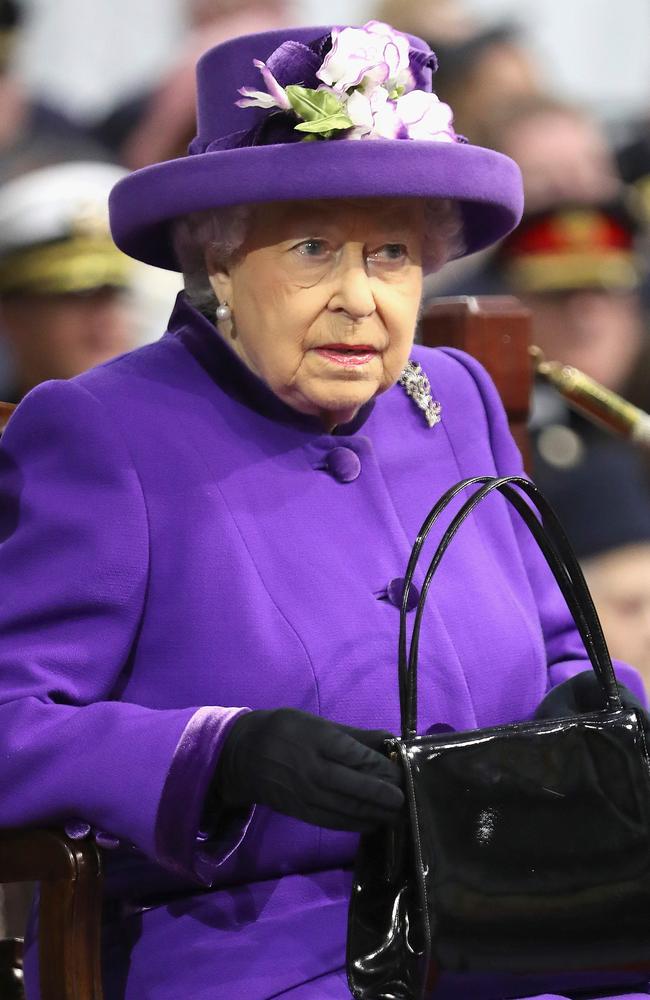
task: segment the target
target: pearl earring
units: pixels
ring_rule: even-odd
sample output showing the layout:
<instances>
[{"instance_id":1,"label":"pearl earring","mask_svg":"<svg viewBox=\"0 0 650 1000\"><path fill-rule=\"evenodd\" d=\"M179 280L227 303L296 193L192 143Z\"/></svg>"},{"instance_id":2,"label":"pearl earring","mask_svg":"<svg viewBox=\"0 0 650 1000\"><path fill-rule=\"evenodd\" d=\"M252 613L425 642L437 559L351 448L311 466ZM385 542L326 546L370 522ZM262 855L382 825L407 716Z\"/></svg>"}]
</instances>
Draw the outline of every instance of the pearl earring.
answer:
<instances>
[{"instance_id":1,"label":"pearl earring","mask_svg":"<svg viewBox=\"0 0 650 1000\"><path fill-rule=\"evenodd\" d=\"M232 312L229 306L225 303L219 305L216 310L216 317L218 322L228 321L232 319Z\"/></svg>"}]
</instances>

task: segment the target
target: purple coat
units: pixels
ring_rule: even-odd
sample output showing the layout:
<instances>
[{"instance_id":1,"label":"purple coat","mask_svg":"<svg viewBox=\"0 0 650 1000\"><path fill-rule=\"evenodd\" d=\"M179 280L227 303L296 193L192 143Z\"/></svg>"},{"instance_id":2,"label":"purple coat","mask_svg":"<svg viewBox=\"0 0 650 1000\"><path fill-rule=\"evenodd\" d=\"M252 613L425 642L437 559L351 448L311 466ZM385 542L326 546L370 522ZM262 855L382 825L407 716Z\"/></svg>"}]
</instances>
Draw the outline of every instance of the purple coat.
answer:
<instances>
[{"instance_id":1,"label":"purple coat","mask_svg":"<svg viewBox=\"0 0 650 1000\"><path fill-rule=\"evenodd\" d=\"M244 709L292 706L355 726L399 728L396 664L399 585L417 529L439 493L466 475L520 472L521 462L495 389L479 364L456 351L413 348L442 406L442 422L432 429L401 387L395 386L334 435L281 402L239 363L210 324L181 299L163 339L67 382L44 383L27 397L11 420L0 449L0 743L1 769L0 826L83 821L120 839L119 849L105 853L108 872L105 942L107 1000L271 1000L341 1000L349 995L343 970L348 896L356 836L320 829L258 807L250 814L203 819L204 798L221 745L235 716ZM549 573L500 498L494 498L469 520L444 561L430 597L421 647L420 725L485 726L529 717L549 687L585 667L584 654ZM38 996L32 967L29 997ZM639 691L635 674L622 677Z\"/></svg>"}]
</instances>

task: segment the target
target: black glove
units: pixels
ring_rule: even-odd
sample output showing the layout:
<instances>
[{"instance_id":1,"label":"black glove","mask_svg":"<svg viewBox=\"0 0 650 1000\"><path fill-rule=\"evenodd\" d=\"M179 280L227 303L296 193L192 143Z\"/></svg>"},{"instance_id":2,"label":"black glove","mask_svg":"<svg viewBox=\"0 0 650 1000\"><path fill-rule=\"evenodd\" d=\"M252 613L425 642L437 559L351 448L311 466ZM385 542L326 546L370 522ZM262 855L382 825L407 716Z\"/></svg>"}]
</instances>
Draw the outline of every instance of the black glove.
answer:
<instances>
[{"instance_id":1,"label":"black glove","mask_svg":"<svg viewBox=\"0 0 650 1000\"><path fill-rule=\"evenodd\" d=\"M540 720L567 717L599 710L605 707L602 691L595 675L591 669L578 674L555 687L546 695L536 710L534 718ZM630 690L619 682L618 686L624 708L638 710L639 720L644 729L647 738L650 733L650 717L642 704Z\"/></svg>"},{"instance_id":2,"label":"black glove","mask_svg":"<svg viewBox=\"0 0 650 1000\"><path fill-rule=\"evenodd\" d=\"M223 746L216 768L213 789L224 806L237 807L259 803L285 814L312 824L338 830L365 832L396 821L405 799L400 787L402 773L399 765L378 752L391 733L381 730L358 730L291 708L257 710L241 715L234 723Z\"/></svg>"}]
</instances>

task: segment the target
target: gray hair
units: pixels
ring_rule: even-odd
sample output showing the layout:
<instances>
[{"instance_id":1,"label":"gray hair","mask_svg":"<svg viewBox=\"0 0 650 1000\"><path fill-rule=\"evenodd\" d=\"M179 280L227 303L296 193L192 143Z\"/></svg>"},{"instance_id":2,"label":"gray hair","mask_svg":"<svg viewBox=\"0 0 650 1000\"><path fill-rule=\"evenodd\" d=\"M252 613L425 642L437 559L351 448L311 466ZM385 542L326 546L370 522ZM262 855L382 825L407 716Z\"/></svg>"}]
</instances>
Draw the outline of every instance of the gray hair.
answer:
<instances>
[{"instance_id":1,"label":"gray hair","mask_svg":"<svg viewBox=\"0 0 650 1000\"><path fill-rule=\"evenodd\" d=\"M173 233L174 249L183 273L186 297L191 304L212 319L219 303L210 283L204 255L208 249L217 262L226 265L235 257L245 241L254 206L238 205L193 213L177 220ZM463 224L460 210L456 202L449 199L430 199L425 202L425 243L423 259L423 271L428 274L436 272L446 263L464 253Z\"/></svg>"}]
</instances>

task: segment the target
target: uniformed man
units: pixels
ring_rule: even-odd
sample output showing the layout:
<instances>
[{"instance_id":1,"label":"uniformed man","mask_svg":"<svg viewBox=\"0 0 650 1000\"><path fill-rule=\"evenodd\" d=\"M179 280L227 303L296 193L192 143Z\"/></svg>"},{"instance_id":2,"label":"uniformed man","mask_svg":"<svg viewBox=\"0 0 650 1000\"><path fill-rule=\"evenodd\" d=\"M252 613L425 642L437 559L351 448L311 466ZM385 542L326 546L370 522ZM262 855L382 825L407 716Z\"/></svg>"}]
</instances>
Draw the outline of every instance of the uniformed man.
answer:
<instances>
[{"instance_id":1,"label":"uniformed man","mask_svg":"<svg viewBox=\"0 0 650 1000\"><path fill-rule=\"evenodd\" d=\"M16 402L38 383L51 378L69 378L135 346L136 318L129 297L135 265L115 247L109 232L107 202L109 191L125 172L113 165L92 162L61 164L35 170L0 187L0 336L6 348L8 363L0 398Z\"/></svg>"}]
</instances>

